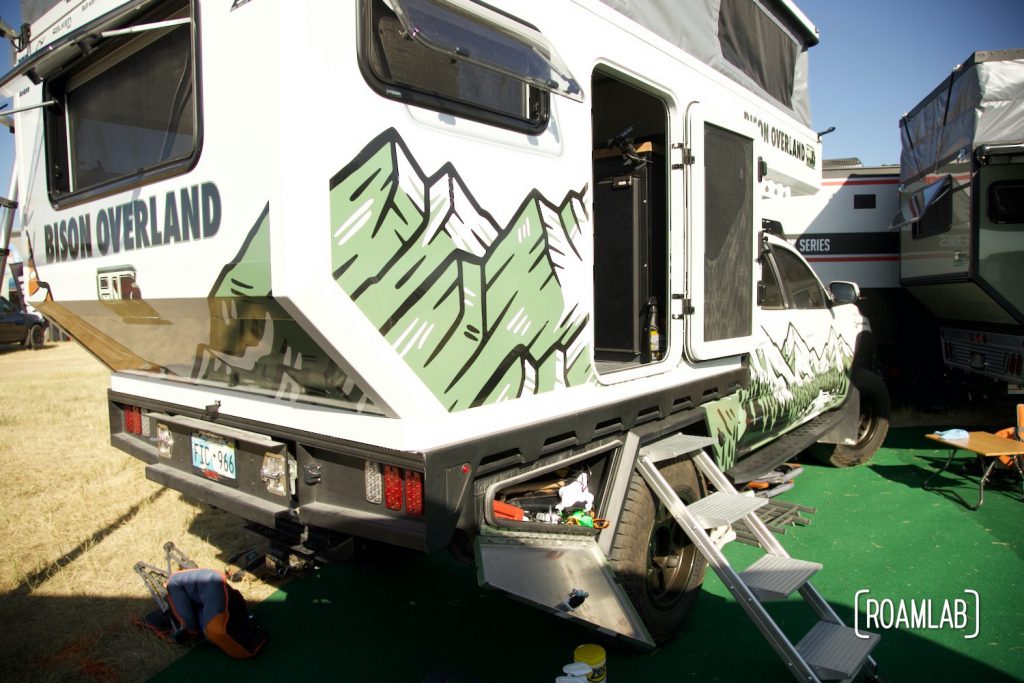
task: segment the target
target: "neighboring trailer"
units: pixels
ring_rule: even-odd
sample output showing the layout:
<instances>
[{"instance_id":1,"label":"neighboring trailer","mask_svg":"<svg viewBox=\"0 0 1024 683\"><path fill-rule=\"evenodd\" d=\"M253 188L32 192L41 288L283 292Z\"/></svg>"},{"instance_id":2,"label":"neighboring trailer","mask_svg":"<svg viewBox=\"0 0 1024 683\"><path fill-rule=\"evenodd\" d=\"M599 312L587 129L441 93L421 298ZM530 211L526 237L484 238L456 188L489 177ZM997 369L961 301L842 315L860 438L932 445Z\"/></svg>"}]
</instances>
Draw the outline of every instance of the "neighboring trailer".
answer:
<instances>
[{"instance_id":1,"label":"neighboring trailer","mask_svg":"<svg viewBox=\"0 0 1024 683\"><path fill-rule=\"evenodd\" d=\"M891 228L893 218L899 210L899 166L864 167L858 159L826 159L823 163L822 189L817 194L795 197L789 202L787 216L789 223L783 225L786 236L811 265L823 281L846 280L857 282L866 299L877 290L883 292L899 287L899 233ZM873 329L877 335L878 320L871 316Z\"/></svg>"},{"instance_id":2,"label":"neighboring trailer","mask_svg":"<svg viewBox=\"0 0 1024 683\"><path fill-rule=\"evenodd\" d=\"M887 424L888 396L860 353L867 326L848 282L825 289L798 253L773 233L789 208L783 197L818 192L820 146L807 114L806 53L817 31L791 3L611 1L350 0L290 3L213 0L88 0L55 5L22 35L18 63L1 83L13 99L32 303L113 370L109 395L112 443L146 463L146 477L247 519L290 551L326 558L359 536L426 551L475 552L483 583L644 646L672 637L694 603L706 565L637 470L641 449L665 442L710 444L717 466L742 483L768 471L819 439L835 446L828 456L837 464L863 463L881 443ZM661 470L675 494L690 504L708 492L690 450L674 452ZM543 521L571 483L608 525L595 528ZM590 598L564 601L582 583Z\"/></svg>"},{"instance_id":3,"label":"neighboring trailer","mask_svg":"<svg viewBox=\"0 0 1024 683\"><path fill-rule=\"evenodd\" d=\"M1020 390L1024 377L1024 151L1024 49L974 53L900 121L901 147L900 281L941 321L941 343L944 362L949 366L1008 384L1012 390Z\"/></svg>"}]
</instances>

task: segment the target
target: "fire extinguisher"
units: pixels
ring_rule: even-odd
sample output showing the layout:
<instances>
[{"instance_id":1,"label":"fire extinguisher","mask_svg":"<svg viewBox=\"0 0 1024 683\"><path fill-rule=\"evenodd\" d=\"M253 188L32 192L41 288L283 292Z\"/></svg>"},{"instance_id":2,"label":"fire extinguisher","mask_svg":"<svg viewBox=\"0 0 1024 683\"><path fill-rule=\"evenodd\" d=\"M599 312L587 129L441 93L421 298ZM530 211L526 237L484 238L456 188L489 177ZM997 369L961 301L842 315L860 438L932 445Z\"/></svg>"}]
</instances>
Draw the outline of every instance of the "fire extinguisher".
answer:
<instances>
[{"instance_id":1,"label":"fire extinguisher","mask_svg":"<svg viewBox=\"0 0 1024 683\"><path fill-rule=\"evenodd\" d=\"M649 353L651 361L657 361L661 360L661 351L660 328L658 324L657 303L656 298L652 297L648 302L649 315L648 320Z\"/></svg>"}]
</instances>

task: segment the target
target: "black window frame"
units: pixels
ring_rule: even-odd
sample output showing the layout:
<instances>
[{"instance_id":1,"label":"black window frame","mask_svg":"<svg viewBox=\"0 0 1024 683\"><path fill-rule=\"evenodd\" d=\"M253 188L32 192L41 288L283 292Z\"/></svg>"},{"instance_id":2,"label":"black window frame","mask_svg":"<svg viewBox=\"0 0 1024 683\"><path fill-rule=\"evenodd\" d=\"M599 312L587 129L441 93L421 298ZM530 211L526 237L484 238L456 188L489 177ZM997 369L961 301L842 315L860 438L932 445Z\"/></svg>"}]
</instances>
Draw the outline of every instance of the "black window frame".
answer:
<instances>
[{"instance_id":1,"label":"black window frame","mask_svg":"<svg viewBox=\"0 0 1024 683\"><path fill-rule=\"evenodd\" d=\"M371 49L383 50L376 38L373 4L384 4L379 0L359 0L359 27L357 33L358 64L364 79L372 89L385 98L433 111L483 123L531 135L541 134L547 128L551 113L550 93L521 81L531 99L535 98L538 112L536 121L523 118L416 88L412 85L385 80L373 67L374 58L371 54ZM502 12L506 16L529 28L536 30L533 26Z\"/></svg>"},{"instance_id":2,"label":"black window frame","mask_svg":"<svg viewBox=\"0 0 1024 683\"><path fill-rule=\"evenodd\" d=\"M95 43L95 48L43 77L44 100L54 100L56 104L43 110L47 190L51 205L58 210L147 185L191 171L199 161L203 146L203 115L199 3L195 0L167 0L163 2L155 2L142 13L126 13L124 22L115 24L103 23L103 31L163 21L187 8L190 32L193 126L191 154L156 163L107 181L76 189L65 187L58 178L58 172L66 175L69 171L67 119L64 106L68 86L77 76L92 69L105 60L109 60L111 69L121 65L140 49L138 41L145 40L146 32L102 39L98 34L102 31L89 33L89 25L83 28L83 41ZM129 53L118 59L121 52Z\"/></svg>"},{"instance_id":3,"label":"black window frame","mask_svg":"<svg viewBox=\"0 0 1024 683\"><path fill-rule=\"evenodd\" d=\"M782 284L782 279L776 267L774 258L769 247L764 254L761 259L762 272L761 277L761 285L763 289L763 300L758 303L759 307L763 310L786 310L790 308L788 299L788 295ZM776 305L768 303L768 299L772 282L778 292L779 303Z\"/></svg>"},{"instance_id":4,"label":"black window frame","mask_svg":"<svg viewBox=\"0 0 1024 683\"><path fill-rule=\"evenodd\" d=\"M853 208L856 210L869 209L875 209L877 205L876 203L877 198L875 193L865 193L861 194L854 194Z\"/></svg>"},{"instance_id":5,"label":"black window frame","mask_svg":"<svg viewBox=\"0 0 1024 683\"><path fill-rule=\"evenodd\" d=\"M1003 226L1018 225L1024 223L1024 203L1019 207L1015 207L1016 213L1011 212L999 214L996 210L999 202L995 201L996 192L1007 186L1015 188L1017 193L1024 195L1024 180L1018 179L1009 179L992 182L987 189L988 198L986 211L988 221L995 225Z\"/></svg>"}]
</instances>

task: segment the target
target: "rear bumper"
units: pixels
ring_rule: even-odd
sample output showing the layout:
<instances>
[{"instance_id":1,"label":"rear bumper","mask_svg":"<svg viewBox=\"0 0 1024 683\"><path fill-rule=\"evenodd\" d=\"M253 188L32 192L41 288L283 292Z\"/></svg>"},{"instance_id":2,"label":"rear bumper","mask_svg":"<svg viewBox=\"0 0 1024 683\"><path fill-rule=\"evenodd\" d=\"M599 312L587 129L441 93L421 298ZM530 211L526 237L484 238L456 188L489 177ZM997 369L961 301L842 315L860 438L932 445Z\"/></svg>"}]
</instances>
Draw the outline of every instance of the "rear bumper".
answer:
<instances>
[{"instance_id":1,"label":"rear bumper","mask_svg":"<svg viewBox=\"0 0 1024 683\"><path fill-rule=\"evenodd\" d=\"M301 536L304 529L316 528L368 538L418 550L431 550L445 545L456 520L445 509L444 501L427 494L424 515L413 515L367 500L365 474L367 461L399 467L401 472L414 471L424 474L426 460L419 454L390 454L385 458L366 447L351 444L329 450L313 444L200 419L147 410L144 418L148 423L141 435L115 430L111 443L145 463L147 479L180 492L189 499L205 503L264 527ZM192 464L192 436L217 435L233 446L235 477L214 477ZM289 482L283 494L271 492L261 470L267 452L285 457ZM157 451L157 426L172 433L172 444L162 454ZM112 425L123 424L122 409L115 403L111 404ZM442 473L431 478L445 480Z\"/></svg>"}]
</instances>

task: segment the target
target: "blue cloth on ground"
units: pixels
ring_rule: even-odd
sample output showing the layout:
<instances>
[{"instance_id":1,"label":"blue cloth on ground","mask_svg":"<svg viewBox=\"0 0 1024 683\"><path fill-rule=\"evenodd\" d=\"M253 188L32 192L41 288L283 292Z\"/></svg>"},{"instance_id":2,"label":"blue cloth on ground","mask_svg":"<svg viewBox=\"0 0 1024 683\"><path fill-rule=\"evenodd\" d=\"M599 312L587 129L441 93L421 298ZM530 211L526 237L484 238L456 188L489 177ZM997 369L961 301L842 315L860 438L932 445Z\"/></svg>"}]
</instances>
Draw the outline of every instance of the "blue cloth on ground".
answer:
<instances>
[{"instance_id":1,"label":"blue cloth on ground","mask_svg":"<svg viewBox=\"0 0 1024 683\"><path fill-rule=\"evenodd\" d=\"M937 431L933 433L946 440L965 440L969 439L969 435L967 431L963 429L951 429L944 431Z\"/></svg>"}]
</instances>

